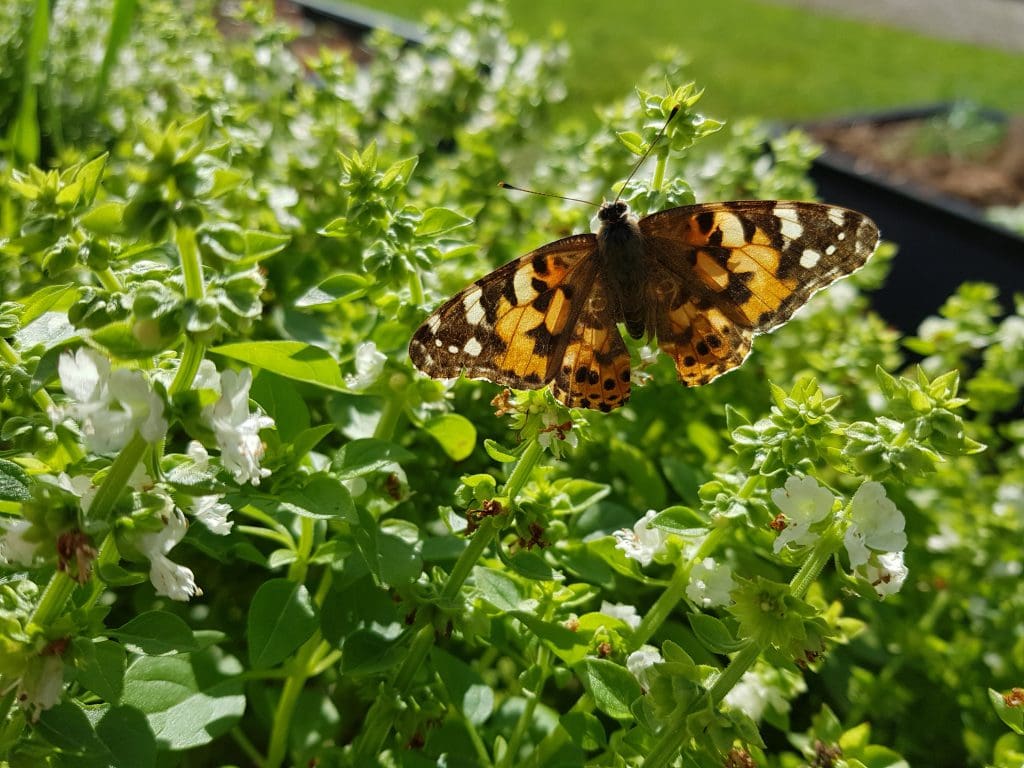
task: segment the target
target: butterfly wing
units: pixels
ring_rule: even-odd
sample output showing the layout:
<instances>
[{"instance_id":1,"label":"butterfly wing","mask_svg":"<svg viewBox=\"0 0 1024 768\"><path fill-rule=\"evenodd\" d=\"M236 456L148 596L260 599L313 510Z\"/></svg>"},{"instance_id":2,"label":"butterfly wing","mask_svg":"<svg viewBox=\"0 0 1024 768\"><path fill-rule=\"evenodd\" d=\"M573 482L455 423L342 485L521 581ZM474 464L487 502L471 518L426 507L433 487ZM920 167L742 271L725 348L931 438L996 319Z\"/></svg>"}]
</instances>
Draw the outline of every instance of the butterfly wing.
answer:
<instances>
[{"instance_id":1,"label":"butterfly wing","mask_svg":"<svg viewBox=\"0 0 1024 768\"><path fill-rule=\"evenodd\" d=\"M548 244L499 268L470 285L432 313L413 335L409 348L410 359L421 371L435 378L454 378L461 374L521 389L537 389L555 377L562 354L567 345L581 301L585 298L594 279L596 238L592 233L572 236Z\"/></svg>"},{"instance_id":2,"label":"butterfly wing","mask_svg":"<svg viewBox=\"0 0 1024 768\"><path fill-rule=\"evenodd\" d=\"M585 298L580 300L580 308L574 322L554 380L553 395L568 407L597 408L606 412L622 405L630 398L630 356L616 323L616 312L603 276L598 271Z\"/></svg>"},{"instance_id":3,"label":"butterfly wing","mask_svg":"<svg viewBox=\"0 0 1024 768\"><path fill-rule=\"evenodd\" d=\"M878 228L864 215L848 209L816 203L779 201L741 201L680 207L652 214L639 221L648 261L649 328L654 328L660 347L674 358L680 379L689 386L704 384L743 363L755 334L768 332L788 320L815 292L861 267L873 252L878 242Z\"/></svg>"}]
</instances>

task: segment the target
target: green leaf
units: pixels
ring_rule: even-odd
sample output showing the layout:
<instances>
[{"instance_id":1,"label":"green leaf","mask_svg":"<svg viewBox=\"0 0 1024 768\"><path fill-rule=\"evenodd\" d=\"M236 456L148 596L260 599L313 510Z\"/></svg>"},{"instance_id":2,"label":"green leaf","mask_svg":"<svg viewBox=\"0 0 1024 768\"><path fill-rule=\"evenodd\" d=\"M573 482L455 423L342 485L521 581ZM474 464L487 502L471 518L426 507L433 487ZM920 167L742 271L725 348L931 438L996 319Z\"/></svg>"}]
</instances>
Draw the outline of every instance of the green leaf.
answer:
<instances>
[{"instance_id":1,"label":"green leaf","mask_svg":"<svg viewBox=\"0 0 1024 768\"><path fill-rule=\"evenodd\" d=\"M319 473L310 477L301 488L285 490L280 496L282 509L301 516L314 519L341 519L351 523L356 523L358 518L355 512L355 507L348 489L336 478L325 473Z\"/></svg>"},{"instance_id":2,"label":"green leaf","mask_svg":"<svg viewBox=\"0 0 1024 768\"><path fill-rule=\"evenodd\" d=\"M153 610L141 613L118 628L107 632L110 636L118 638L130 652L154 656L177 652L186 652L198 649L192 630L181 618L171 613Z\"/></svg>"},{"instance_id":3,"label":"green leaf","mask_svg":"<svg viewBox=\"0 0 1024 768\"><path fill-rule=\"evenodd\" d=\"M710 615L701 613L694 614L690 612L687 617L695 635L706 648L714 653L723 654L733 653L743 647L744 643L735 638L724 622Z\"/></svg>"},{"instance_id":4,"label":"green leaf","mask_svg":"<svg viewBox=\"0 0 1024 768\"><path fill-rule=\"evenodd\" d=\"M378 633L369 629L357 629L345 639L341 664L341 672L346 675L356 676L382 673L398 665L407 654L407 646L383 637Z\"/></svg>"},{"instance_id":5,"label":"green leaf","mask_svg":"<svg viewBox=\"0 0 1024 768\"><path fill-rule=\"evenodd\" d=\"M21 301L22 308L20 319L22 326L27 325L48 311L63 313L73 304L80 294L80 287L72 284L62 284L43 287Z\"/></svg>"},{"instance_id":6,"label":"green leaf","mask_svg":"<svg viewBox=\"0 0 1024 768\"><path fill-rule=\"evenodd\" d=\"M339 480L346 480L386 469L393 463L411 462L416 458L407 450L395 444L374 438L364 438L349 442L340 450L335 459L334 464Z\"/></svg>"},{"instance_id":7,"label":"green leaf","mask_svg":"<svg viewBox=\"0 0 1024 768\"><path fill-rule=\"evenodd\" d=\"M338 391L345 390L339 367L336 361L322 348L296 341L252 341L223 345L213 348L209 351L286 377Z\"/></svg>"},{"instance_id":8,"label":"green leaf","mask_svg":"<svg viewBox=\"0 0 1024 768\"><path fill-rule=\"evenodd\" d=\"M514 461L518 458L513 452L505 448L492 439L488 438L484 442L484 448L488 455L494 460L503 463L509 463Z\"/></svg>"},{"instance_id":9,"label":"green leaf","mask_svg":"<svg viewBox=\"0 0 1024 768\"><path fill-rule=\"evenodd\" d=\"M405 521L389 520L382 524L376 538L376 546L378 561L377 571L383 584L389 587L402 587L413 583L422 572L423 564L419 552L419 533L414 524Z\"/></svg>"},{"instance_id":10,"label":"green leaf","mask_svg":"<svg viewBox=\"0 0 1024 768\"><path fill-rule=\"evenodd\" d=\"M662 471L672 488L687 504L695 505L700 503L698 488L701 483L697 470L689 463L673 455L662 456L661 463Z\"/></svg>"},{"instance_id":11,"label":"green leaf","mask_svg":"<svg viewBox=\"0 0 1024 768\"><path fill-rule=\"evenodd\" d=\"M631 444L619 439L614 439L610 442L608 466L625 475L633 492L640 495L643 506L656 509L665 507L666 495L665 486L658 471L648 453Z\"/></svg>"},{"instance_id":12,"label":"green leaf","mask_svg":"<svg viewBox=\"0 0 1024 768\"><path fill-rule=\"evenodd\" d=\"M96 206L80 217L79 222L83 228L95 234L106 235L116 234L121 230L126 207L126 203L110 201Z\"/></svg>"},{"instance_id":13,"label":"green leaf","mask_svg":"<svg viewBox=\"0 0 1024 768\"><path fill-rule=\"evenodd\" d=\"M108 703L115 704L119 701L123 689L125 672L127 665L127 655L123 645L107 640L95 642L77 637L73 644L75 663L78 682Z\"/></svg>"},{"instance_id":14,"label":"green leaf","mask_svg":"<svg viewBox=\"0 0 1024 768\"><path fill-rule=\"evenodd\" d=\"M600 720L591 713L580 711L571 711L561 717L559 722L569 735L573 743L584 751L591 752L604 749L607 744L607 737Z\"/></svg>"},{"instance_id":15,"label":"green leaf","mask_svg":"<svg viewBox=\"0 0 1024 768\"><path fill-rule=\"evenodd\" d=\"M31 498L31 482L28 476L20 466L5 459L0 459L0 500L7 501L24 501Z\"/></svg>"},{"instance_id":16,"label":"green leaf","mask_svg":"<svg viewBox=\"0 0 1024 768\"><path fill-rule=\"evenodd\" d=\"M494 709L494 692L471 666L434 645L430 652L430 656L436 670L457 710L473 725L480 726L489 718Z\"/></svg>"},{"instance_id":17,"label":"green leaf","mask_svg":"<svg viewBox=\"0 0 1024 768\"><path fill-rule=\"evenodd\" d=\"M234 658L222 658L215 647L198 653L161 657L141 657L128 668L122 702L123 706L135 708L144 714L151 730L163 750L178 751L204 745L231 729L244 714L246 702L240 665Z\"/></svg>"},{"instance_id":18,"label":"green leaf","mask_svg":"<svg viewBox=\"0 0 1024 768\"><path fill-rule=\"evenodd\" d=\"M434 237L464 226L471 224L472 220L450 209L439 207L432 207L423 212L422 217L416 227L415 234L420 237Z\"/></svg>"},{"instance_id":19,"label":"green leaf","mask_svg":"<svg viewBox=\"0 0 1024 768\"><path fill-rule=\"evenodd\" d=\"M582 642L580 636L560 623L553 623L542 620L533 614L525 611L515 610L508 614L518 619L535 635L550 646L555 652L572 650Z\"/></svg>"},{"instance_id":20,"label":"green leaf","mask_svg":"<svg viewBox=\"0 0 1024 768\"><path fill-rule=\"evenodd\" d=\"M292 443L297 435L310 428L310 420L309 407L291 380L269 372L265 372L254 380L250 392L250 397L259 404L268 415L275 420L277 434L283 443ZM328 428L328 434L330 430L330 425L322 425L316 429ZM301 457L306 451L296 453Z\"/></svg>"},{"instance_id":21,"label":"green leaf","mask_svg":"<svg viewBox=\"0 0 1024 768\"><path fill-rule=\"evenodd\" d=\"M580 663L580 676L585 686L593 697L597 708L609 716L618 719L632 719L630 705L643 694L639 683L627 669L609 660L590 658Z\"/></svg>"},{"instance_id":22,"label":"green leaf","mask_svg":"<svg viewBox=\"0 0 1024 768\"><path fill-rule=\"evenodd\" d=\"M294 301L294 306L302 308L317 307L325 307L359 298L365 295L367 289L373 282L369 279L359 274L346 272L333 275L308 290Z\"/></svg>"},{"instance_id":23,"label":"green leaf","mask_svg":"<svg viewBox=\"0 0 1024 768\"><path fill-rule=\"evenodd\" d=\"M286 579L271 579L260 586L250 603L247 624L247 637L250 662L255 669L264 669L272 667L285 659L312 635L318 625L316 609L305 586Z\"/></svg>"},{"instance_id":24,"label":"green leaf","mask_svg":"<svg viewBox=\"0 0 1024 768\"><path fill-rule=\"evenodd\" d=\"M523 598L518 583L513 579L498 570L478 566L473 569L473 583L480 596L494 607L504 612L509 612L517 609Z\"/></svg>"},{"instance_id":25,"label":"green leaf","mask_svg":"<svg viewBox=\"0 0 1024 768\"><path fill-rule=\"evenodd\" d=\"M425 423L422 428L437 441L448 457L455 461L463 461L471 455L475 446L477 434L474 425L466 417L452 413L448 413L436 416Z\"/></svg>"},{"instance_id":26,"label":"green leaf","mask_svg":"<svg viewBox=\"0 0 1024 768\"><path fill-rule=\"evenodd\" d=\"M657 514L652 521L652 525L662 530L689 538L701 537L707 535L709 529L704 525L705 521L695 510L679 505L666 508Z\"/></svg>"},{"instance_id":27,"label":"green leaf","mask_svg":"<svg viewBox=\"0 0 1024 768\"><path fill-rule=\"evenodd\" d=\"M382 175L380 183L381 188L386 189L395 184L403 186L408 182L412 174L418 163L418 155L394 162Z\"/></svg>"},{"instance_id":28,"label":"green leaf","mask_svg":"<svg viewBox=\"0 0 1024 768\"><path fill-rule=\"evenodd\" d=\"M537 581L547 581L553 578L554 574L550 565L540 556L533 552L523 549L509 555L499 546L498 551L499 559L507 566L525 578Z\"/></svg>"},{"instance_id":29,"label":"green leaf","mask_svg":"<svg viewBox=\"0 0 1024 768\"><path fill-rule=\"evenodd\" d=\"M1009 706L1006 699L1002 694L992 689L988 689L988 694L991 704L1002 721L1015 733L1019 735L1024 735L1024 707L1019 704L1015 706Z\"/></svg>"},{"instance_id":30,"label":"green leaf","mask_svg":"<svg viewBox=\"0 0 1024 768\"><path fill-rule=\"evenodd\" d=\"M109 765L142 768L146 766L155 766L157 759L157 741L144 714L135 708L126 706L115 706L106 711L96 724L95 731L98 738L105 746L111 755Z\"/></svg>"}]
</instances>

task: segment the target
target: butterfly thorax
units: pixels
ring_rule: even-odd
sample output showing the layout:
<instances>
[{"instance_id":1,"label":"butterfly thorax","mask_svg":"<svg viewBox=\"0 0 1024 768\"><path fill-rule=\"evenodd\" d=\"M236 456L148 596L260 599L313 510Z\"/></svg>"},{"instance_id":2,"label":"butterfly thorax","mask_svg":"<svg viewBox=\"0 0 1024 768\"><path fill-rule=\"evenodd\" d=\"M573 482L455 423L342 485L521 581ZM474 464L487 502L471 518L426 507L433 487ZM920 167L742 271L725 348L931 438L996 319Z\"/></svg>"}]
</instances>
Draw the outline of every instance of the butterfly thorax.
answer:
<instances>
[{"instance_id":1,"label":"butterfly thorax","mask_svg":"<svg viewBox=\"0 0 1024 768\"><path fill-rule=\"evenodd\" d=\"M598 249L600 263L614 302L618 305L614 314L616 322L624 322L631 337L639 339L644 335L645 326L644 275L644 245L637 218L631 214L625 202L617 201L603 204L598 215L601 224L597 233Z\"/></svg>"}]
</instances>

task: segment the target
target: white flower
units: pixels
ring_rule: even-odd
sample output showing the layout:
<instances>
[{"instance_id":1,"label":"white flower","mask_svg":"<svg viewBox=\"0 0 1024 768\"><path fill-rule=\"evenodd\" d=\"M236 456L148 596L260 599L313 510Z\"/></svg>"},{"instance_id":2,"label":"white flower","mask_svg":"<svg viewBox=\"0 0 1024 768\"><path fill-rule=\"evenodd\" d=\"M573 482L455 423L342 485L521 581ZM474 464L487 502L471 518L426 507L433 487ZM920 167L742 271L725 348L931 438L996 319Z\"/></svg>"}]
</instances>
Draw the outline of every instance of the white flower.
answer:
<instances>
[{"instance_id":1,"label":"white flower","mask_svg":"<svg viewBox=\"0 0 1024 768\"><path fill-rule=\"evenodd\" d=\"M654 646L644 645L639 649L630 654L626 660L626 666L628 670L644 688L650 690L650 681L647 673L655 664L662 663L663 659L660 653Z\"/></svg>"},{"instance_id":2,"label":"white flower","mask_svg":"<svg viewBox=\"0 0 1024 768\"><path fill-rule=\"evenodd\" d=\"M706 608L718 605L726 605L731 602L730 593L735 587L730 568L727 564L719 564L712 558L708 557L695 564L691 570L690 580L686 588L686 593L690 600L699 606Z\"/></svg>"},{"instance_id":3,"label":"white flower","mask_svg":"<svg viewBox=\"0 0 1024 768\"><path fill-rule=\"evenodd\" d=\"M624 552L626 556L638 561L644 567L650 564L655 556L664 550L667 534L663 531L650 525L657 513L653 510L649 510L643 517L637 521L632 530L628 529L622 529L613 533L617 540L616 547Z\"/></svg>"},{"instance_id":4,"label":"white flower","mask_svg":"<svg viewBox=\"0 0 1024 768\"><path fill-rule=\"evenodd\" d=\"M62 354L58 362L58 371L64 391L76 402L67 408L67 412L79 421L88 449L99 453L113 453L124 447L137 431L148 442L155 442L162 438L167 428L162 398L154 392L143 371L127 369L111 370L109 361L97 351L82 347L77 352Z\"/></svg>"},{"instance_id":5,"label":"white flower","mask_svg":"<svg viewBox=\"0 0 1024 768\"><path fill-rule=\"evenodd\" d=\"M248 399L252 378L251 370L243 369L239 374L229 369L221 373L221 396L215 404L204 408L203 417L213 430L220 450L222 463L240 485L248 482L257 486L262 478L269 476L270 471L259 466L265 447L259 436L259 430L275 425L273 419L257 413L250 413Z\"/></svg>"},{"instance_id":6,"label":"white flower","mask_svg":"<svg viewBox=\"0 0 1024 768\"><path fill-rule=\"evenodd\" d=\"M28 711L30 720L36 722L41 712L54 706L59 702L63 688L64 663L60 655L50 653L29 659L19 682L16 697L21 707Z\"/></svg>"},{"instance_id":7,"label":"white flower","mask_svg":"<svg viewBox=\"0 0 1024 768\"><path fill-rule=\"evenodd\" d=\"M607 616L620 619L629 625L632 629L636 629L640 625L641 618L638 614L635 606L627 604L617 603L611 603L607 601L603 601L598 612Z\"/></svg>"},{"instance_id":8,"label":"white flower","mask_svg":"<svg viewBox=\"0 0 1024 768\"><path fill-rule=\"evenodd\" d=\"M355 363L356 371L355 375L347 375L345 379L347 387L354 391L364 391L377 381L383 371L387 358L384 354L379 352L374 341L360 343L355 352Z\"/></svg>"},{"instance_id":9,"label":"white flower","mask_svg":"<svg viewBox=\"0 0 1024 768\"><path fill-rule=\"evenodd\" d=\"M0 536L0 560L10 564L16 564L24 566L31 566L35 560L40 546L39 542L29 541L25 536L32 524L27 520L20 518L0 518L0 528L3 532Z\"/></svg>"},{"instance_id":10,"label":"white flower","mask_svg":"<svg viewBox=\"0 0 1024 768\"><path fill-rule=\"evenodd\" d=\"M727 693L723 702L732 708L743 712L754 721L760 721L766 709L770 708L779 712L786 712L789 708L789 704L778 688L757 669L752 669L744 673L737 684Z\"/></svg>"},{"instance_id":11,"label":"white flower","mask_svg":"<svg viewBox=\"0 0 1024 768\"><path fill-rule=\"evenodd\" d=\"M904 532L905 519L893 502L886 497L884 486L877 482L867 481L862 484L855 494L849 505L850 524L844 536L844 543L850 558L851 566L855 568L869 561L869 549L881 552L899 552L907 546L907 538Z\"/></svg>"},{"instance_id":12,"label":"white flower","mask_svg":"<svg viewBox=\"0 0 1024 768\"><path fill-rule=\"evenodd\" d=\"M903 551L877 554L873 553L867 562L857 569L857 573L871 584L880 598L899 592L908 575L908 570L904 562Z\"/></svg>"},{"instance_id":13,"label":"white flower","mask_svg":"<svg viewBox=\"0 0 1024 768\"><path fill-rule=\"evenodd\" d=\"M196 584L193 572L186 567L174 563L166 555L183 537L187 529L187 522L183 514L167 498L163 514L165 525L160 531L139 535L136 544L137 548L150 559L150 579L156 590L156 594L165 596L178 601L186 601L194 595L201 593Z\"/></svg>"},{"instance_id":14,"label":"white flower","mask_svg":"<svg viewBox=\"0 0 1024 768\"><path fill-rule=\"evenodd\" d=\"M772 500L786 516L786 527L779 535L774 544L774 550L776 554L790 543L800 546L810 545L818 538L818 534L809 530L813 525L825 519L831 513L834 497L827 489L821 487L813 477L789 476L783 488L774 489L771 494Z\"/></svg>"},{"instance_id":15,"label":"white flower","mask_svg":"<svg viewBox=\"0 0 1024 768\"><path fill-rule=\"evenodd\" d=\"M202 523L213 533L219 535L228 535L233 525L227 518L232 510L230 505L220 502L222 495L216 493L215 495L199 496L193 498L191 511L193 516Z\"/></svg>"}]
</instances>

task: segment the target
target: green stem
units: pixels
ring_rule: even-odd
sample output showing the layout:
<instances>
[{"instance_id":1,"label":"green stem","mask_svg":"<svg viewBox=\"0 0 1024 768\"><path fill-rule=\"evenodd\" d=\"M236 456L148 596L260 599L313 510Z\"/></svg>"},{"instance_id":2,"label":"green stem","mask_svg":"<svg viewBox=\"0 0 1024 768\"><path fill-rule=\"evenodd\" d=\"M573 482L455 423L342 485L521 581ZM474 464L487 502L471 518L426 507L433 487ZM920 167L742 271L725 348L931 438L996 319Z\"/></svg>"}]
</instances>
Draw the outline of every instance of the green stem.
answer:
<instances>
[{"instance_id":1,"label":"green stem","mask_svg":"<svg viewBox=\"0 0 1024 768\"><path fill-rule=\"evenodd\" d=\"M289 673L283 687L275 709L266 759L261 768L278 768L284 761L288 746L288 738L297 701L318 661L324 654L323 648L325 644L321 633L318 629L301 647L289 666ZM325 569L314 598L315 605L321 606L330 588L333 579L331 569Z\"/></svg>"},{"instance_id":2,"label":"green stem","mask_svg":"<svg viewBox=\"0 0 1024 768\"><path fill-rule=\"evenodd\" d=\"M509 499L510 503L514 501L525 484L541 456L543 450L538 441L534 439L530 441L517 462L504 487L503 494Z\"/></svg>"},{"instance_id":3,"label":"green stem","mask_svg":"<svg viewBox=\"0 0 1024 768\"><path fill-rule=\"evenodd\" d=\"M100 270L94 270L94 274L104 289L113 292L119 292L123 289L123 285L112 269L108 267Z\"/></svg>"},{"instance_id":4,"label":"green stem","mask_svg":"<svg viewBox=\"0 0 1024 768\"><path fill-rule=\"evenodd\" d=\"M692 708L664 727L655 745L643 763L643 768L662 768L671 765L690 736L686 723L687 718L692 712ZM756 662L761 650L756 644L750 643L740 650L716 679L709 691L709 696L712 706L717 706L751 666ZM694 707L705 707L707 700L700 697Z\"/></svg>"},{"instance_id":5,"label":"green stem","mask_svg":"<svg viewBox=\"0 0 1024 768\"><path fill-rule=\"evenodd\" d=\"M383 686L368 713L360 736L355 745L353 765L368 765L375 764L382 745L390 731L400 706L399 699L406 692L416 673L421 667L434 643L434 628L429 622L422 625L415 635L405 659L391 687Z\"/></svg>"},{"instance_id":6,"label":"green stem","mask_svg":"<svg viewBox=\"0 0 1024 768\"><path fill-rule=\"evenodd\" d=\"M687 586L689 582L693 561L689 560L679 563L669 583L646 613L635 631L629 644L628 651L634 651L647 642L660 627L683 598Z\"/></svg>"},{"instance_id":7,"label":"green stem","mask_svg":"<svg viewBox=\"0 0 1024 768\"><path fill-rule=\"evenodd\" d=\"M667 163L667 152L658 152L656 155L656 161L651 183L652 189L656 192L662 191L664 184L664 176Z\"/></svg>"},{"instance_id":8,"label":"green stem","mask_svg":"<svg viewBox=\"0 0 1024 768\"><path fill-rule=\"evenodd\" d=\"M423 305L425 299L422 280L418 270L414 266L409 273L409 286L411 302L415 308Z\"/></svg>"},{"instance_id":9,"label":"green stem","mask_svg":"<svg viewBox=\"0 0 1024 768\"><path fill-rule=\"evenodd\" d=\"M205 291L205 287L202 277L202 263L195 232L192 227L179 225L175 230L174 237L178 251L183 273L186 297L194 299L203 298Z\"/></svg>"},{"instance_id":10,"label":"green stem","mask_svg":"<svg viewBox=\"0 0 1024 768\"><path fill-rule=\"evenodd\" d=\"M384 406L374 432L374 437L383 440L390 440L394 435L397 425L405 406L404 393L392 390L385 400Z\"/></svg>"},{"instance_id":11,"label":"green stem","mask_svg":"<svg viewBox=\"0 0 1024 768\"><path fill-rule=\"evenodd\" d=\"M77 585L67 572L58 570L51 577L30 619L30 623L46 629L59 617Z\"/></svg>"},{"instance_id":12,"label":"green stem","mask_svg":"<svg viewBox=\"0 0 1024 768\"><path fill-rule=\"evenodd\" d=\"M549 673L551 653L546 646L540 643L535 664L539 671L536 684L533 690L526 692L526 703L518 719L508 744L504 759L498 764L502 768L510 768L514 761L518 761L518 754L520 750L520 744L529 727L533 722L534 715ZM550 619L550 616L544 618Z\"/></svg>"},{"instance_id":13,"label":"green stem","mask_svg":"<svg viewBox=\"0 0 1024 768\"><path fill-rule=\"evenodd\" d=\"M97 520L104 520L109 517L121 493L126 486L131 475L141 460L149 444L137 431L134 436L118 455L109 470L103 482L100 486L89 508L88 517Z\"/></svg>"},{"instance_id":14,"label":"green stem","mask_svg":"<svg viewBox=\"0 0 1024 768\"><path fill-rule=\"evenodd\" d=\"M832 525L824 532L811 551L790 583L790 591L793 596L802 599L817 578L824 566L838 549L843 541L836 526Z\"/></svg>"},{"instance_id":15,"label":"green stem","mask_svg":"<svg viewBox=\"0 0 1024 768\"><path fill-rule=\"evenodd\" d=\"M467 547L463 550L448 576L440 596L443 604L449 605L455 601L465 581L474 567L497 534L500 529L500 524L497 519L491 517L483 520L471 538Z\"/></svg>"}]
</instances>

